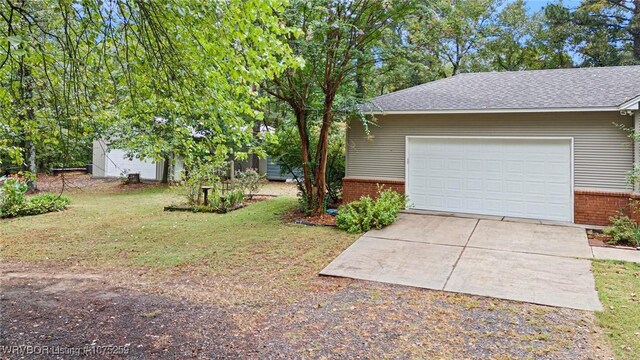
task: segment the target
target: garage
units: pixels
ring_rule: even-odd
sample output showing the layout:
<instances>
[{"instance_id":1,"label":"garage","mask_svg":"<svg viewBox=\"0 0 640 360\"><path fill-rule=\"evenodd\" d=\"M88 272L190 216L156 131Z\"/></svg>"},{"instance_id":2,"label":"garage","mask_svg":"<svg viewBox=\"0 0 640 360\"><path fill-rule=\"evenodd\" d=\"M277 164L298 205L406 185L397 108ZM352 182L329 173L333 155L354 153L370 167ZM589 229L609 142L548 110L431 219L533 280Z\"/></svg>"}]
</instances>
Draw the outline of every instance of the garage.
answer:
<instances>
[{"instance_id":1,"label":"garage","mask_svg":"<svg viewBox=\"0 0 640 360\"><path fill-rule=\"evenodd\" d=\"M145 161L137 158L129 159L126 154L126 152L120 149L112 149L105 153L105 164L104 169L106 177L119 177L131 172L140 173L141 179L156 180L156 162L150 161Z\"/></svg>"},{"instance_id":2,"label":"garage","mask_svg":"<svg viewBox=\"0 0 640 360\"><path fill-rule=\"evenodd\" d=\"M573 221L573 139L568 137L546 137L530 138L508 137L456 137L434 136L406 136L406 191L413 209L515 217L563 221Z\"/></svg>"}]
</instances>

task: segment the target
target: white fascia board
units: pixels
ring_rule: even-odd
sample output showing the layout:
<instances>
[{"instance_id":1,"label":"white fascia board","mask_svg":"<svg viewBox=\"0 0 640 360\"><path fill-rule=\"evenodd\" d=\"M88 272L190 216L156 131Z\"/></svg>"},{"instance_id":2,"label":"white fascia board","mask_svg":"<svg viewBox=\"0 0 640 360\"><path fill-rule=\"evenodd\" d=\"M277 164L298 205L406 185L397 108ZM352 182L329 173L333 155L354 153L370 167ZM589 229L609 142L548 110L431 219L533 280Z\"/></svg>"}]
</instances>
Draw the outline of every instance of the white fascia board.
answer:
<instances>
[{"instance_id":1,"label":"white fascia board","mask_svg":"<svg viewBox=\"0 0 640 360\"><path fill-rule=\"evenodd\" d=\"M467 109L445 110L426 110L404 111L385 111L381 110L371 111L365 111L365 114L370 115L407 115L430 114L466 114L489 113L542 113L569 112L595 112L618 111L622 109L618 107L588 107L586 108L541 108L519 109Z\"/></svg>"},{"instance_id":2,"label":"white fascia board","mask_svg":"<svg viewBox=\"0 0 640 360\"><path fill-rule=\"evenodd\" d=\"M619 108L621 110L639 110L640 108L640 96L638 96L620 105Z\"/></svg>"}]
</instances>

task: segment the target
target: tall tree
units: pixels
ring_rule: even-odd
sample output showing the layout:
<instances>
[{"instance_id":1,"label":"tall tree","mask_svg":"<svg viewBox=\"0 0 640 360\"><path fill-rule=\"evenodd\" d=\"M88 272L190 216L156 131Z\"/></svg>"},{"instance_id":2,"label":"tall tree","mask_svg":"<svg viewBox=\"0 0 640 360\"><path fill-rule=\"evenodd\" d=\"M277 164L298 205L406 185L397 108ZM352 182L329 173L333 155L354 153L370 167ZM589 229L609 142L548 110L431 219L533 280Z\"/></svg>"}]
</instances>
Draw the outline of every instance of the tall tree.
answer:
<instances>
[{"instance_id":1,"label":"tall tree","mask_svg":"<svg viewBox=\"0 0 640 360\"><path fill-rule=\"evenodd\" d=\"M284 9L285 0L230 0L222 2L199 1L95 0L82 1L48 0L34 2L23 0L8 0L0 4L0 82L4 83L0 97L0 112L6 120L0 130L6 134L0 142L15 156L14 145L6 136L23 133L25 122L33 117L29 135L59 139L61 153L68 153L70 129L79 135L89 129L105 134L122 135L116 140L135 156L161 158L174 149L186 157L198 154L222 163L234 144L250 141L252 134L245 126L260 116L264 99L255 91L257 84L276 75L295 62L283 38L295 30L283 25L279 17ZM26 106L17 106L21 92L13 89L27 89L26 76L16 76L21 66L30 72L33 94ZM167 141L166 131L157 130L159 117L179 125L180 131L172 134L172 141ZM52 121L56 127L42 127ZM25 157L14 156L18 162Z\"/></svg>"},{"instance_id":2,"label":"tall tree","mask_svg":"<svg viewBox=\"0 0 640 360\"><path fill-rule=\"evenodd\" d=\"M640 0L583 0L576 9L566 9L562 11L557 8L565 7L560 3L553 5L556 11L547 13L551 22L558 26L569 23L572 28L571 44L575 47L577 53L582 57L584 66L604 66L633 64L640 63Z\"/></svg>"},{"instance_id":3,"label":"tall tree","mask_svg":"<svg viewBox=\"0 0 640 360\"><path fill-rule=\"evenodd\" d=\"M495 18L500 0L436 0L436 1L422 1L421 9L408 29L411 35L411 41L417 48L430 56L430 67L439 72L441 77L446 77L470 70L476 57L477 52L485 46Z\"/></svg>"},{"instance_id":4,"label":"tall tree","mask_svg":"<svg viewBox=\"0 0 640 360\"><path fill-rule=\"evenodd\" d=\"M486 67L491 70L506 71L514 71L528 69L537 68L536 49L533 43L534 27L533 19L529 15L524 0L517 0L513 2L505 5L487 31L487 39L484 47L478 51L480 57L485 58L487 62Z\"/></svg>"},{"instance_id":5,"label":"tall tree","mask_svg":"<svg viewBox=\"0 0 640 360\"><path fill-rule=\"evenodd\" d=\"M352 111L357 100L357 83L352 87L353 94L344 89L356 82L359 72L376 59L369 53L383 32L396 19L400 17L410 9L412 1L344 0L296 0L291 3L286 19L288 25L302 29L302 36L290 38L289 44L295 54L305 59L304 67L288 70L268 84L266 90L277 99L288 104L295 118L296 125L301 142L301 162L304 178L302 188L307 208L314 213L320 212L323 208L327 190L326 175L329 134L335 121L344 119L344 115ZM319 131L317 144L313 150L310 134L312 126L317 126Z\"/></svg>"}]
</instances>

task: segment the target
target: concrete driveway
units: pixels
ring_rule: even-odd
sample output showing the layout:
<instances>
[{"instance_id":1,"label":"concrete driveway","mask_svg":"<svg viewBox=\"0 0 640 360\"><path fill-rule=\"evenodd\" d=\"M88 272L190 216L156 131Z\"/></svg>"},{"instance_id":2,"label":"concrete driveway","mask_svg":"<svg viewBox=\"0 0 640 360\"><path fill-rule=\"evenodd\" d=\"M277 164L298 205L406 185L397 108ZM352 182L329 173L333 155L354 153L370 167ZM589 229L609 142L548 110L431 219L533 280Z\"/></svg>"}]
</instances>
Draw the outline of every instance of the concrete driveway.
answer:
<instances>
[{"instance_id":1,"label":"concrete driveway","mask_svg":"<svg viewBox=\"0 0 640 360\"><path fill-rule=\"evenodd\" d=\"M555 306L587 310L600 310L602 306L599 301L589 259L593 257L584 229L577 227L497 220L489 218L466 218L402 213L395 224L380 230L373 230L364 235L321 271L321 275L346 277L506 299Z\"/></svg>"}]
</instances>

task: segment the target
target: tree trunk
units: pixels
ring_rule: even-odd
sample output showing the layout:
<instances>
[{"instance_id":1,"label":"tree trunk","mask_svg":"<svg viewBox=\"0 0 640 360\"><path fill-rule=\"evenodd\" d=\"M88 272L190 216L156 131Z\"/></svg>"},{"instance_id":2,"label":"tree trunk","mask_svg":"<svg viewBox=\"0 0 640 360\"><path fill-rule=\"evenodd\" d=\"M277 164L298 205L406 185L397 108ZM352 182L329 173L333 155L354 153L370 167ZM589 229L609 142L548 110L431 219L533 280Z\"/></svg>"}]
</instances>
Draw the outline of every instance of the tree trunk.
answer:
<instances>
[{"instance_id":1,"label":"tree trunk","mask_svg":"<svg viewBox=\"0 0 640 360\"><path fill-rule=\"evenodd\" d=\"M161 182L165 184L168 183L169 177L169 171L170 169L169 164L170 160L168 156L164 158L163 165L163 171L162 178Z\"/></svg>"},{"instance_id":2,"label":"tree trunk","mask_svg":"<svg viewBox=\"0 0 640 360\"><path fill-rule=\"evenodd\" d=\"M37 174L36 155L36 149L35 144L31 141L27 141L28 155L29 173L30 171L33 175ZM33 180L29 182L29 188L32 190L37 190L37 181L35 177Z\"/></svg>"},{"instance_id":3,"label":"tree trunk","mask_svg":"<svg viewBox=\"0 0 640 360\"><path fill-rule=\"evenodd\" d=\"M326 170L328 154L328 137L332 122L332 105L335 97L333 92L329 92L325 97L323 113L323 121L319 137L318 146L316 153L316 170L314 176L315 184L314 182L316 200L312 209L313 213L317 214L323 211L325 197L327 192L326 185Z\"/></svg>"},{"instance_id":4,"label":"tree trunk","mask_svg":"<svg viewBox=\"0 0 640 360\"><path fill-rule=\"evenodd\" d=\"M296 118L297 127L301 141L301 157L303 172L303 183L306 199L308 209L313 209L313 193L310 164L309 162L310 158L310 152L309 139L307 131L307 127L306 110L298 108L294 110Z\"/></svg>"}]
</instances>

